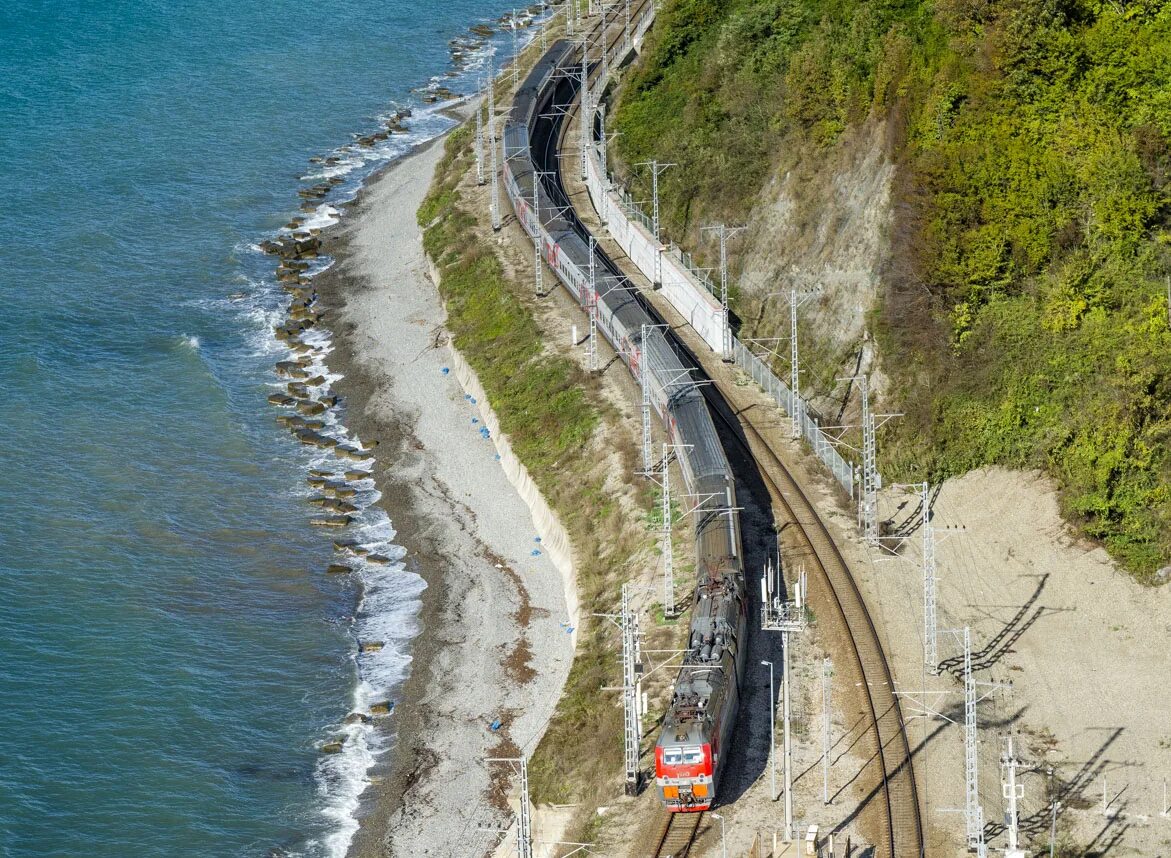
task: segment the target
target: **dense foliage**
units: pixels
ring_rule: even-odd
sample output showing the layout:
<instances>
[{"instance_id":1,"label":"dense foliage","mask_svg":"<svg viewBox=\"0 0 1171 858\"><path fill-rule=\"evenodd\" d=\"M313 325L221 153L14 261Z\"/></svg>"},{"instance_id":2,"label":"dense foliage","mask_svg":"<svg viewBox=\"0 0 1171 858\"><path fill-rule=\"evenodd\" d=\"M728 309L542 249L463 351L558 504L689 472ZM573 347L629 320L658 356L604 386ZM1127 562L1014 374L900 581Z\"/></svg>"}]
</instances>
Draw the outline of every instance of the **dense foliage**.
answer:
<instances>
[{"instance_id":1,"label":"dense foliage","mask_svg":"<svg viewBox=\"0 0 1171 858\"><path fill-rule=\"evenodd\" d=\"M782 159L811 158L872 117L889 119L897 164L895 226L885 295L875 313L884 367L893 378L906 417L891 429L889 470L937 477L992 463L1043 467L1060 482L1066 512L1142 578L1171 560L1171 329L1165 280L1171 257L1171 2L1156 0L677 0L667 4L659 27L618 108L619 152L627 164L653 157L681 164L663 183L670 226L686 240L702 218L743 218Z\"/></svg>"}]
</instances>

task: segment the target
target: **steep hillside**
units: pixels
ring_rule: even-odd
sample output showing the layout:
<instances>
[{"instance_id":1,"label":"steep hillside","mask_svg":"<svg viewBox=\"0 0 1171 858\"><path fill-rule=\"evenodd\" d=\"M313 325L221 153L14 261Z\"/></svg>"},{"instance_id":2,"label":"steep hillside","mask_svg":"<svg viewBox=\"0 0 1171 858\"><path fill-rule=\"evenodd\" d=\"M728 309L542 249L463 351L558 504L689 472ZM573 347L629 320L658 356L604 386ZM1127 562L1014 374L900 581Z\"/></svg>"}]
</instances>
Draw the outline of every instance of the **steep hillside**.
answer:
<instances>
[{"instance_id":1,"label":"steep hillside","mask_svg":"<svg viewBox=\"0 0 1171 858\"><path fill-rule=\"evenodd\" d=\"M865 273L853 290L827 289L837 307L820 308L823 318L855 317L842 324L811 327L821 343L810 383L832 393L831 378L861 361L862 313L876 338L887 407L906 413L883 440L888 476L938 478L985 464L1044 467L1059 482L1066 514L1144 580L1171 560L1171 323L1165 277L1171 269L1171 5L1163 0L1112 3L1082 0L666 0L660 22L617 107L617 156L626 165L653 158L680 164L661 180L667 230L677 241L698 247L703 223L757 219L787 199L786 228L797 236L775 252L800 267L804 279L831 281L850 250L851 210L823 191L865 181L858 166L894 164L893 175L868 195L867 263L854 259L844 269ZM761 305L763 294L791 285L776 265L748 273L735 305L747 334L776 332L777 303ZM874 208L874 193L890 195L884 219Z\"/></svg>"}]
</instances>

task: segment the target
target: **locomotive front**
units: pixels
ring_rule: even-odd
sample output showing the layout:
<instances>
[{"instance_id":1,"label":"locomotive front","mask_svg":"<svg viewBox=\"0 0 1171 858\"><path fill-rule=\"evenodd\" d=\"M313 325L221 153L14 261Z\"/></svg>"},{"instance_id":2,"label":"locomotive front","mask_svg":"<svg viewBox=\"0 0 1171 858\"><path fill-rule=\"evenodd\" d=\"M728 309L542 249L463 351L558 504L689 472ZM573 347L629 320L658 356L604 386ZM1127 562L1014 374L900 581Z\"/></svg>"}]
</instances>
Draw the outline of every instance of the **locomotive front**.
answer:
<instances>
[{"instance_id":1,"label":"locomotive front","mask_svg":"<svg viewBox=\"0 0 1171 858\"><path fill-rule=\"evenodd\" d=\"M679 741L673 736L669 742L666 736L661 737L655 751L655 763L656 783L661 800L668 810L674 812L695 812L710 809L714 796L715 788L713 758L711 744L702 740L697 731L694 742L689 737Z\"/></svg>"}]
</instances>

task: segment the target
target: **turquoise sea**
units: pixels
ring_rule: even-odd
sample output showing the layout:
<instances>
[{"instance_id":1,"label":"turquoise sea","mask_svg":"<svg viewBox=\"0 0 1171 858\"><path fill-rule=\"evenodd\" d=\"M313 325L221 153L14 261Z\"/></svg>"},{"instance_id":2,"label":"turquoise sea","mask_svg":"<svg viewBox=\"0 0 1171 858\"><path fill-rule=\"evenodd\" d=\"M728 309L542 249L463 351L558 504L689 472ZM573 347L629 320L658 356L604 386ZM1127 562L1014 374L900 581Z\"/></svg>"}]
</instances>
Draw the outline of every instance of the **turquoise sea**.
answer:
<instances>
[{"instance_id":1,"label":"turquoise sea","mask_svg":"<svg viewBox=\"0 0 1171 858\"><path fill-rule=\"evenodd\" d=\"M366 589L352 576L326 576L331 534L310 527L306 470L315 459L274 423L272 364L286 355L270 336L284 299L272 280L272 261L254 248L295 214L312 155L329 155L413 97L411 90L452 69L447 42L512 7L496 0L340 0L326 5L270 0L11 0L0 7L0 367L4 436L0 451L0 856L342 856L353 830L352 813L378 738L352 727L345 754L328 757L318 751L355 705L392 696L407 669L421 582L396 563L368 573ZM376 166L448 125L434 110L416 109L410 134L361 153L343 149L341 200ZM360 521L367 538L395 557L391 524L371 510ZM389 641L387 651L359 666L353 653L364 628ZM474 71L444 82L459 92L474 89Z\"/></svg>"}]
</instances>

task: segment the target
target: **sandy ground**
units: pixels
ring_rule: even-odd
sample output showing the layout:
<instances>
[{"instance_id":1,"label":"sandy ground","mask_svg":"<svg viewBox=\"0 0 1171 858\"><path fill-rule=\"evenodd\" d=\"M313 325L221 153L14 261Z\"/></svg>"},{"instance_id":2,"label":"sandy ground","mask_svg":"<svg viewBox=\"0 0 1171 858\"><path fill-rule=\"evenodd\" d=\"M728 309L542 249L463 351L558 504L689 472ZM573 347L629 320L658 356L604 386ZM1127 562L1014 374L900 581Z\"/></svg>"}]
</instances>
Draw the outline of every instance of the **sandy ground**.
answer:
<instances>
[{"instance_id":1,"label":"sandy ground","mask_svg":"<svg viewBox=\"0 0 1171 858\"><path fill-rule=\"evenodd\" d=\"M329 311L324 323L334 331L337 347L329 362L346 377L338 387L348 407L347 423L364 438L378 439L376 479L409 561L426 579L421 634L412 644L413 667L390 727L397 733L394 749L363 798L363 822L350 853L354 855L480 855L490 848L497 836L477 829L502 827L507 820L504 797L508 765L486 763L488 757L513 757L536 743L567 674L572 656L561 578L539 546L529 512L503 474L493 442L480 437L477 406L468 400L451 371L438 293L428 278L415 214L443 149L437 141L371 180L329 244L338 263L315 282ZM489 727L498 718L504 726L494 732Z\"/></svg>"},{"instance_id":2,"label":"sandy ground","mask_svg":"<svg viewBox=\"0 0 1171 858\"><path fill-rule=\"evenodd\" d=\"M970 628L975 673L980 683L1011 683L1011 687L981 686L979 767L981 796L991 844L1004 845L999 761L1008 733L1015 734L1016 754L1026 766L1022 820L1033 848L1047 848L1051 825L1050 782L1061 804L1056 828L1091 854L1171 856L1171 818L1161 816L1164 783L1171 775L1171 686L1165 681L1171 649L1171 589L1144 589L1115 567L1103 549L1077 542L1060 517L1054 487L1038 474L986 468L944 483L931 508L938 533L939 628ZM908 693L907 715L919 706L962 718L962 689L951 673L961 669L962 645L956 634L942 631L938 637L944 677L923 677L922 652L921 530L912 529L920 513L918 498L891 488L884 493L882 512L896 526L910 518L902 559L884 559L855 545L852 552L875 616L884 630L898 681ZM930 823L939 830L938 849L962 832L962 816L941 813L943 808L964 806L962 736L957 727L937 718L924 718L912 727L912 739L926 745L919 759Z\"/></svg>"}]
</instances>

